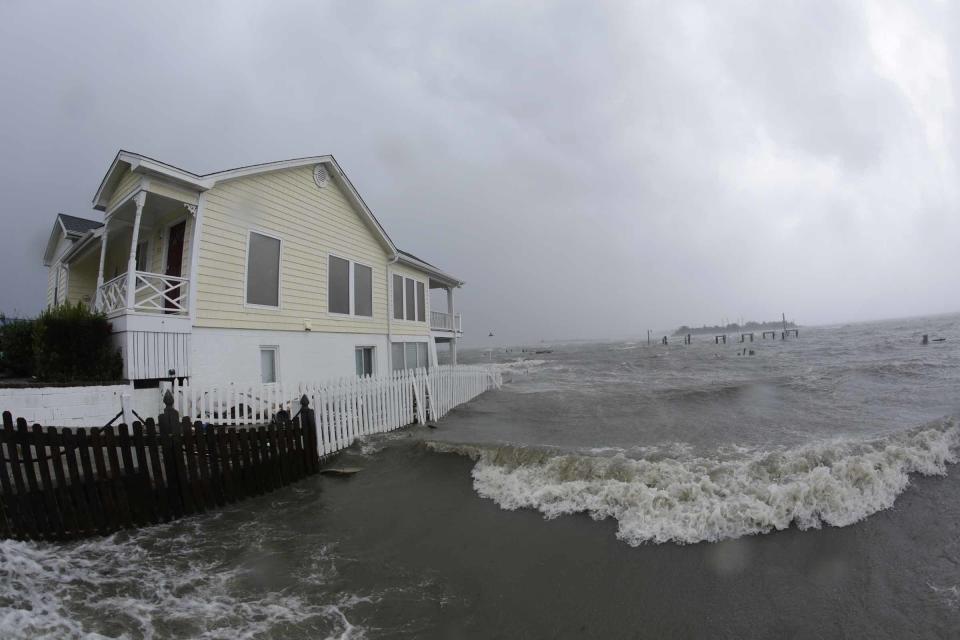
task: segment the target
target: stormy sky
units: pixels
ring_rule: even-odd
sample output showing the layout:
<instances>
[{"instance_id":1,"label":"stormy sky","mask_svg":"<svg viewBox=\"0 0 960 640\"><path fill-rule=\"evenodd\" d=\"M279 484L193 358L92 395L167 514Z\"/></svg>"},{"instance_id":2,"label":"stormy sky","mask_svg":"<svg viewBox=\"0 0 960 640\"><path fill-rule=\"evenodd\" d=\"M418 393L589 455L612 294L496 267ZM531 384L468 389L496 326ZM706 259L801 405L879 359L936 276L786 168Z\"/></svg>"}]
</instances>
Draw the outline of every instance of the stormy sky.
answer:
<instances>
[{"instance_id":1,"label":"stormy sky","mask_svg":"<svg viewBox=\"0 0 960 640\"><path fill-rule=\"evenodd\" d=\"M821 2L332 2L62 3L4 0L0 7L0 311L22 315L38 312L46 295L42 251L57 211L98 218L89 202L118 148L133 150L199 173L297 156L333 153L398 245L467 280L457 299L472 344L645 335L647 329L786 315L806 325L960 310L960 143L953 86L960 78L960 8L953 3Z\"/></svg>"}]
</instances>

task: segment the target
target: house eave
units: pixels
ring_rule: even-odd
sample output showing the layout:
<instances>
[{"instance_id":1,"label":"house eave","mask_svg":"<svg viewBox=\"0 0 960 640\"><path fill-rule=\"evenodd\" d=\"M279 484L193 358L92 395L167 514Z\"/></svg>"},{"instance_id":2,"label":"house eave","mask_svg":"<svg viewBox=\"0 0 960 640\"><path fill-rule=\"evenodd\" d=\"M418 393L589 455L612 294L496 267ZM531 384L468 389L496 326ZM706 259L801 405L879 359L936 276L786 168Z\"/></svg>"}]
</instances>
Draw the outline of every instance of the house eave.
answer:
<instances>
[{"instance_id":1,"label":"house eave","mask_svg":"<svg viewBox=\"0 0 960 640\"><path fill-rule=\"evenodd\" d=\"M459 287L464 286L465 282L430 265L420 260L414 259L400 252L397 262L404 265L415 268L420 271L427 273L431 278L451 287Z\"/></svg>"}]
</instances>

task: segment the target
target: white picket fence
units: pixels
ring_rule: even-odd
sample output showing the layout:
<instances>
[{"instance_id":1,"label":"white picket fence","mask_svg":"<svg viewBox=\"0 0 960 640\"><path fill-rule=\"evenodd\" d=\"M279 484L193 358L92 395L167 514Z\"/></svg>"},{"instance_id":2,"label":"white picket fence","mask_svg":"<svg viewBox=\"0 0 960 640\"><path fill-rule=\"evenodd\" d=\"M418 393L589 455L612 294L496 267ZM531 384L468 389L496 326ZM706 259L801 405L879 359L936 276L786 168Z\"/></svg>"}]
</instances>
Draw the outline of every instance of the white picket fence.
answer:
<instances>
[{"instance_id":1,"label":"white picket fence","mask_svg":"<svg viewBox=\"0 0 960 640\"><path fill-rule=\"evenodd\" d=\"M174 408L183 416L209 424L239 426L264 424L281 409L293 415L299 410L301 397L306 394L315 412L320 455L325 455L350 446L357 437L390 431L416 422L423 423L428 419L438 420L454 408L489 390L503 385L499 370L484 367L468 366L440 366L429 370L419 369L394 372L386 376L348 378L324 382L302 382L297 384L235 385L204 386L175 383L173 388Z\"/></svg>"}]
</instances>

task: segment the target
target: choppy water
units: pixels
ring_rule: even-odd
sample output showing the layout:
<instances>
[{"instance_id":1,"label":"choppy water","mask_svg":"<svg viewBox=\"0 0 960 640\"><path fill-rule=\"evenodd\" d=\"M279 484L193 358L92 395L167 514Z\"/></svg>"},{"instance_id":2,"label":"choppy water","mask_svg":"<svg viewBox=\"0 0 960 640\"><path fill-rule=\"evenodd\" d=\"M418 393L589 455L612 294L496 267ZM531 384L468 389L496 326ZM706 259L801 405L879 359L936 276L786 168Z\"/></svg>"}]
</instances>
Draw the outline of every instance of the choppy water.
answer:
<instances>
[{"instance_id":1,"label":"choppy water","mask_svg":"<svg viewBox=\"0 0 960 640\"><path fill-rule=\"evenodd\" d=\"M955 418L960 410L960 325L956 316L802 329L800 338L716 345L711 336L696 337L692 345L649 346L634 342L554 346L551 353L497 354L501 367L515 375L500 397L479 400L456 428L434 443L435 450L460 452L478 460L473 475L477 492L506 509L533 508L550 517L579 512L619 521L618 537L629 543L714 541L790 527L846 526L893 505L913 474L940 475L956 460L960 434ZM923 333L947 341L920 346Z\"/></svg>"},{"instance_id":2,"label":"choppy water","mask_svg":"<svg viewBox=\"0 0 960 640\"><path fill-rule=\"evenodd\" d=\"M348 481L319 477L213 514L69 546L0 541L0 638L92 638L693 637L849 636L944 637L960 623L960 486L952 466L960 449L960 316L802 329L800 340L753 342L754 356L738 356L742 344L715 345L705 336L690 346L623 342L553 345L549 354L497 353L510 383L453 412L436 430L416 427L363 443L338 462L366 468ZM923 332L948 341L921 347Z\"/></svg>"}]
</instances>

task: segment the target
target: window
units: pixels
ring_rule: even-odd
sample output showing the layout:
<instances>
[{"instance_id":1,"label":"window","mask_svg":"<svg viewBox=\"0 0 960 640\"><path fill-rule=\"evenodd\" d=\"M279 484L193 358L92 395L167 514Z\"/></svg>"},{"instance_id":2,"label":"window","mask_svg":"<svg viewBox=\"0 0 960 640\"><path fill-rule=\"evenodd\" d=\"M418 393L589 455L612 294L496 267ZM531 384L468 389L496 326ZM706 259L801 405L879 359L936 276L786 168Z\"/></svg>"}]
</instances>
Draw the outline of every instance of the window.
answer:
<instances>
[{"instance_id":1,"label":"window","mask_svg":"<svg viewBox=\"0 0 960 640\"><path fill-rule=\"evenodd\" d=\"M330 255L328 271L328 312L337 314L373 317L372 268L337 256Z\"/></svg>"},{"instance_id":2,"label":"window","mask_svg":"<svg viewBox=\"0 0 960 640\"><path fill-rule=\"evenodd\" d=\"M405 279L405 302L406 308L405 315L406 319L412 321L416 319L415 311L414 288L415 282L411 279Z\"/></svg>"},{"instance_id":3,"label":"window","mask_svg":"<svg viewBox=\"0 0 960 640\"><path fill-rule=\"evenodd\" d=\"M392 369L395 371L403 370L405 368L404 359L404 343L392 343L391 347L392 351Z\"/></svg>"},{"instance_id":4,"label":"window","mask_svg":"<svg viewBox=\"0 0 960 640\"><path fill-rule=\"evenodd\" d=\"M250 231L247 258L246 304L272 307L279 308L281 239Z\"/></svg>"},{"instance_id":5,"label":"window","mask_svg":"<svg viewBox=\"0 0 960 640\"><path fill-rule=\"evenodd\" d=\"M428 347L427 343L420 342L417 343L418 363L418 367L423 368L428 368Z\"/></svg>"},{"instance_id":6,"label":"window","mask_svg":"<svg viewBox=\"0 0 960 640\"><path fill-rule=\"evenodd\" d=\"M357 375L361 377L373 375L373 363L374 347L358 347L355 349L356 369Z\"/></svg>"},{"instance_id":7,"label":"window","mask_svg":"<svg viewBox=\"0 0 960 640\"><path fill-rule=\"evenodd\" d=\"M429 353L428 344L424 342L396 342L391 344L392 352L392 367L394 371L408 369L425 368L429 368Z\"/></svg>"},{"instance_id":8,"label":"window","mask_svg":"<svg viewBox=\"0 0 960 640\"><path fill-rule=\"evenodd\" d=\"M404 318L404 301L403 286L404 278L399 275L393 275L393 293L394 319L403 320Z\"/></svg>"},{"instance_id":9,"label":"window","mask_svg":"<svg viewBox=\"0 0 960 640\"><path fill-rule=\"evenodd\" d=\"M147 271L148 263L147 265L148 255L148 241L141 241L137 246L135 259L137 271Z\"/></svg>"},{"instance_id":10,"label":"window","mask_svg":"<svg viewBox=\"0 0 960 640\"><path fill-rule=\"evenodd\" d=\"M260 347L261 382L265 384L269 384L277 382L277 347Z\"/></svg>"},{"instance_id":11,"label":"window","mask_svg":"<svg viewBox=\"0 0 960 640\"><path fill-rule=\"evenodd\" d=\"M423 282L398 275L393 275L393 319L422 322L426 322L426 288Z\"/></svg>"},{"instance_id":12,"label":"window","mask_svg":"<svg viewBox=\"0 0 960 640\"><path fill-rule=\"evenodd\" d=\"M328 309L331 313L350 314L349 268L349 261L331 255L329 259L328 282Z\"/></svg>"},{"instance_id":13,"label":"window","mask_svg":"<svg viewBox=\"0 0 960 640\"><path fill-rule=\"evenodd\" d=\"M418 322L425 322L425 309L426 305L425 298L425 288L424 283L418 281L416 284L416 289L417 309L416 313Z\"/></svg>"},{"instance_id":14,"label":"window","mask_svg":"<svg viewBox=\"0 0 960 640\"><path fill-rule=\"evenodd\" d=\"M354 263L354 315L372 317L372 269L367 266Z\"/></svg>"}]
</instances>

